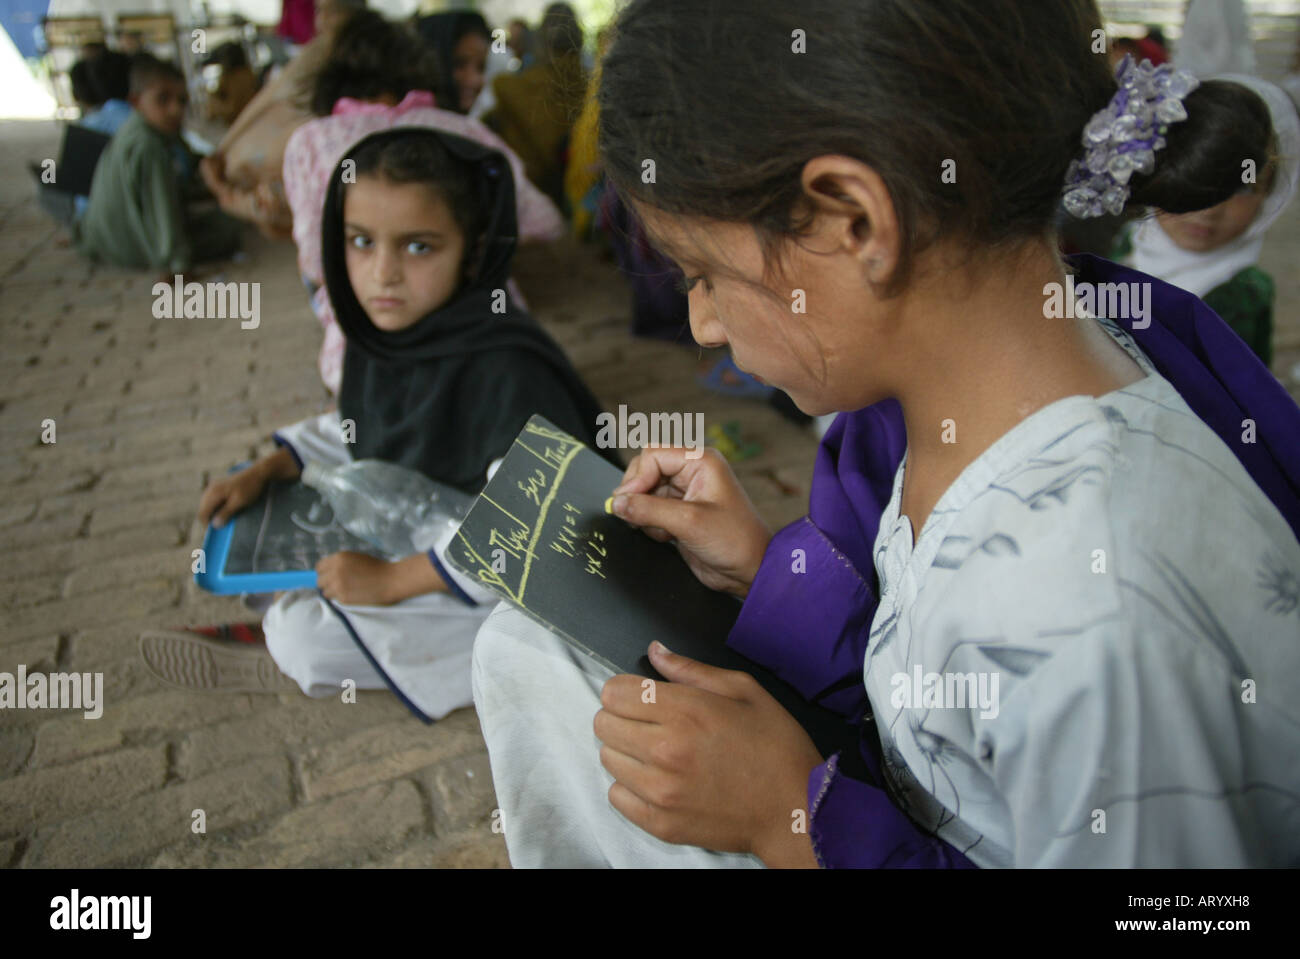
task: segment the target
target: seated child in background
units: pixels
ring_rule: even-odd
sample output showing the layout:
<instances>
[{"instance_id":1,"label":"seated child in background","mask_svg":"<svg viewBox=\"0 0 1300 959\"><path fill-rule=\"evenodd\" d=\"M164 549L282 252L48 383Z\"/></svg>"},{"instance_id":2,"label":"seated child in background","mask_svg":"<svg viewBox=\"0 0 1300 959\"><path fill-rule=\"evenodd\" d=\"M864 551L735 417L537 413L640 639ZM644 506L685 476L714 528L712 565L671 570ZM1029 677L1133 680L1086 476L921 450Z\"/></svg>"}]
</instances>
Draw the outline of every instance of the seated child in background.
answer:
<instances>
[{"instance_id":1,"label":"seated child in background","mask_svg":"<svg viewBox=\"0 0 1300 959\"><path fill-rule=\"evenodd\" d=\"M133 112L127 101L129 58L122 54L105 50L94 50L92 55L77 61L68 73L73 95L82 115L74 126L93 131L110 138ZM39 202L44 210L67 228L83 215L88 205L89 171L93 171L100 145L92 157L84 137L69 143L71 132L70 128L64 130L60 163L66 163L70 157L75 157L75 162L84 164L85 173L75 172L69 178L66 166L52 182L42 166L33 164L33 173L37 182Z\"/></svg>"},{"instance_id":2,"label":"seated child in background","mask_svg":"<svg viewBox=\"0 0 1300 959\"><path fill-rule=\"evenodd\" d=\"M261 88L228 129L213 152L201 164L200 173L225 212L256 225L265 236L288 240L292 230L291 214L284 195L282 175L285 148L292 132L310 117L300 98L303 88L325 62L336 31L354 13L365 6L365 0L319 0L315 5L316 36L273 73L263 76Z\"/></svg>"},{"instance_id":3,"label":"seated child in background","mask_svg":"<svg viewBox=\"0 0 1300 959\"><path fill-rule=\"evenodd\" d=\"M267 481L297 477L305 460L335 465L366 457L392 462L469 493L477 493L530 416L537 413L592 444L599 406L555 342L507 297L501 304L516 240L514 181L505 156L474 142L432 129L401 129L373 134L352 145L330 179L321 228L325 283L347 341L338 411L307 419L274 435L280 449L242 472L213 482L202 496L199 518L219 526L258 497ZM422 718L435 719L471 703L470 650L491 598L476 582L449 569L442 559L451 531L429 552L390 562L359 553L340 551L317 564L320 591L300 590L281 595L263 619L267 645L278 666L310 695L327 696L351 679L359 689L391 687Z\"/></svg>"},{"instance_id":4,"label":"seated child in background","mask_svg":"<svg viewBox=\"0 0 1300 959\"><path fill-rule=\"evenodd\" d=\"M220 76L216 87L209 96L207 113L208 118L227 125L231 124L248 103L253 99L258 89L258 78L249 65L243 48L234 41L220 44L206 63L220 67Z\"/></svg>"},{"instance_id":5,"label":"seated child in background","mask_svg":"<svg viewBox=\"0 0 1300 959\"><path fill-rule=\"evenodd\" d=\"M112 137L130 117L133 111L129 101L129 82L131 58L117 51L106 51L89 61L89 80L99 100L99 105L89 112L83 112L80 125ZM75 218L83 217L89 204L89 196L80 195L75 198Z\"/></svg>"},{"instance_id":6,"label":"seated child in background","mask_svg":"<svg viewBox=\"0 0 1300 959\"><path fill-rule=\"evenodd\" d=\"M534 65L517 73L499 73L491 83L496 106L483 116L484 123L498 133L521 157L530 180L559 205L564 205L565 147L572 125L583 108L588 88L588 74L583 61L583 29L572 8L566 3L552 3L547 6L538 32L539 40L538 60Z\"/></svg>"},{"instance_id":7,"label":"seated child in background","mask_svg":"<svg viewBox=\"0 0 1300 959\"><path fill-rule=\"evenodd\" d=\"M73 98L83 118L94 113L102 104L102 100L91 78L92 59L82 59L74 63L67 73Z\"/></svg>"},{"instance_id":8,"label":"seated child in background","mask_svg":"<svg viewBox=\"0 0 1300 959\"><path fill-rule=\"evenodd\" d=\"M132 109L129 102L131 58L117 51L106 51L89 62L89 81L98 98L98 105L88 113L84 111L79 124L112 137L132 113Z\"/></svg>"},{"instance_id":9,"label":"seated child in background","mask_svg":"<svg viewBox=\"0 0 1300 959\"><path fill-rule=\"evenodd\" d=\"M1225 202L1203 209L1178 214L1158 211L1154 217L1129 224L1117 239L1111 258L1198 295L1230 325L1267 366L1272 360L1274 281L1257 266L1266 232L1290 202L1296 190L1300 160L1300 118L1285 92L1265 81L1242 75L1227 75L1216 80L1228 80L1252 90L1259 98L1244 98L1235 109L1224 113L1254 132L1245 143L1235 135L1219 137L1219 146L1233 175L1241 175L1243 157L1260 156L1269 158L1257 164L1255 182ZM1211 134L1205 143L1216 142Z\"/></svg>"},{"instance_id":10,"label":"seated child in background","mask_svg":"<svg viewBox=\"0 0 1300 959\"><path fill-rule=\"evenodd\" d=\"M146 54L132 58L129 98L134 112L120 128L97 165L91 188L90 201L74 232L78 251L94 260L125 267L159 270L166 274L188 270L194 262L226 257L238 249L239 224L215 210L202 212L188 207L187 202L200 199L193 177L195 162L180 137L188 97L184 77L176 67Z\"/></svg>"},{"instance_id":11,"label":"seated child in background","mask_svg":"<svg viewBox=\"0 0 1300 959\"><path fill-rule=\"evenodd\" d=\"M469 11L453 11L416 18L415 30L436 56L441 73L439 86L435 91L440 108L468 116L484 88L491 34L483 15Z\"/></svg>"},{"instance_id":12,"label":"seated child in background","mask_svg":"<svg viewBox=\"0 0 1300 959\"><path fill-rule=\"evenodd\" d=\"M323 284L321 257L321 211L331 177L347 150L366 134L396 127L436 128L472 139L503 154L512 167L520 241L553 240L563 234L564 223L556 207L525 177L523 164L504 142L479 122L436 104L430 91L443 86L438 65L413 32L370 11L360 11L339 28L329 58L316 77L311 92L312 110L319 117L300 126L289 140L284 156L285 194L293 213L293 236L298 249L298 266L311 297L312 307L325 332L318 363L323 381L331 393L338 394L345 344ZM506 284L511 298L527 308L512 280Z\"/></svg>"}]
</instances>

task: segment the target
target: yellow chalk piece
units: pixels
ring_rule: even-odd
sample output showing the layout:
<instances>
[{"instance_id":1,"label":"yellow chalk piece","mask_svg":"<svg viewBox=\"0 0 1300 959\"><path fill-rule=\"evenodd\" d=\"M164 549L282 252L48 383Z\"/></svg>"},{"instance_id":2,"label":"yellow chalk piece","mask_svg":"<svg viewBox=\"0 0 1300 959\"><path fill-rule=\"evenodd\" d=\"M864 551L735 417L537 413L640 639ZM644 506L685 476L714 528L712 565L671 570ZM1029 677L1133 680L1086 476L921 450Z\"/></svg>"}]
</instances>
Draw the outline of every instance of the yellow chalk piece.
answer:
<instances>
[{"instance_id":1,"label":"yellow chalk piece","mask_svg":"<svg viewBox=\"0 0 1300 959\"><path fill-rule=\"evenodd\" d=\"M613 496L607 498L604 504L604 509L606 513L612 513L612 508Z\"/></svg>"}]
</instances>

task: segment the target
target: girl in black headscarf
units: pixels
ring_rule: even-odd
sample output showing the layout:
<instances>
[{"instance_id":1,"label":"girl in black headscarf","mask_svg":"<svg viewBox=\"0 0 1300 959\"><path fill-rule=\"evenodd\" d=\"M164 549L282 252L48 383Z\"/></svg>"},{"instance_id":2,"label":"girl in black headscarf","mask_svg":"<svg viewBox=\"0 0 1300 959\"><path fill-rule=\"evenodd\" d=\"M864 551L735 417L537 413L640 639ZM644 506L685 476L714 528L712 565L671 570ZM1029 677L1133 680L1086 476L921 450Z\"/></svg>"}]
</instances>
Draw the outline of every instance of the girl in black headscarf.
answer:
<instances>
[{"instance_id":1,"label":"girl in black headscarf","mask_svg":"<svg viewBox=\"0 0 1300 959\"><path fill-rule=\"evenodd\" d=\"M485 84L486 62L491 40L491 35L486 22L480 14L469 12L448 12L417 18L416 30L437 56L442 74L442 84L435 93L437 106L467 115Z\"/></svg>"},{"instance_id":2,"label":"girl in black headscarf","mask_svg":"<svg viewBox=\"0 0 1300 959\"><path fill-rule=\"evenodd\" d=\"M210 488L200 511L221 521L258 496L268 478L296 478L306 460L331 465L372 458L399 464L468 494L477 493L529 418L536 413L595 447L598 404L554 341L512 302L505 288L516 241L514 181L505 156L476 142L431 128L398 128L368 135L350 149L333 175L323 210L321 243L325 284L347 342L338 409L276 433L278 452ZM263 621L267 645L278 666L310 695L334 695L351 680L357 688L392 688L420 717L431 720L470 703L470 652L477 628L490 609L491 594L442 561L453 530L450 526L428 551L391 562L356 552L335 553L317 565L319 592L303 590L282 595Z\"/></svg>"}]
</instances>

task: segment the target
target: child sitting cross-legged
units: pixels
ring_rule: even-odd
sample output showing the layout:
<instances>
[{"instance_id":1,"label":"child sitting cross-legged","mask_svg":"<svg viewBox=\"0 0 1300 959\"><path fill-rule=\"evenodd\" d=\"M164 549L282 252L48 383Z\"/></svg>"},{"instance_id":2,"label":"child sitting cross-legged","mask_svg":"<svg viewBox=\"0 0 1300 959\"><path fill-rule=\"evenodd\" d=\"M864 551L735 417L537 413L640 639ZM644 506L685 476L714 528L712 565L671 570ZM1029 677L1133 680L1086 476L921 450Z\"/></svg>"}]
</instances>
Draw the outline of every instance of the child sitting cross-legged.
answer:
<instances>
[{"instance_id":1,"label":"child sitting cross-legged","mask_svg":"<svg viewBox=\"0 0 1300 959\"><path fill-rule=\"evenodd\" d=\"M477 493L531 415L538 414L592 444L599 406L557 345L505 292L516 236L514 181L503 154L461 137L431 129L399 129L366 135L348 151L332 177L324 205L322 239L325 283L347 341L338 409L277 432L279 451L209 486L200 501L200 520L219 526L259 496L269 479L294 479L308 460L331 466L361 458L395 463L468 493ZM310 695L330 695L351 679L359 689L391 687L421 718L436 719L471 702L470 659L475 633L492 606L482 604L491 594L442 562L451 534L431 550L391 562L356 552L337 552L317 564L319 589L287 592L268 610L263 625L268 649L279 667Z\"/></svg>"},{"instance_id":2,"label":"child sitting cross-legged","mask_svg":"<svg viewBox=\"0 0 1300 959\"><path fill-rule=\"evenodd\" d=\"M191 205L201 198L201 188L193 176L197 165L180 137L188 97L184 77L176 67L146 54L132 59L129 100L135 112L120 126L95 168L88 207L75 228L76 248L90 259L123 267L158 270L165 274L188 270L193 263L225 258L237 250L239 243L238 223L216 210L198 210Z\"/></svg>"}]
</instances>

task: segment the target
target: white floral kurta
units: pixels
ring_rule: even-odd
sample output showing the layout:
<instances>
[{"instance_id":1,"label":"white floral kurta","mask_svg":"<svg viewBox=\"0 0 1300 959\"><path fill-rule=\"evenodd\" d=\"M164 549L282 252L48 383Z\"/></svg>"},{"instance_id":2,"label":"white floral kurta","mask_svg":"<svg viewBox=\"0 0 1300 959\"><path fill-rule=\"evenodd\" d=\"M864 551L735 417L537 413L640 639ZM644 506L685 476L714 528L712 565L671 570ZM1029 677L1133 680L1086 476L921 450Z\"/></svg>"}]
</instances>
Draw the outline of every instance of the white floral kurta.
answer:
<instances>
[{"instance_id":1,"label":"white floral kurta","mask_svg":"<svg viewBox=\"0 0 1300 959\"><path fill-rule=\"evenodd\" d=\"M1300 547L1286 522L1224 445L1115 326L1102 323L1150 373L1144 380L1099 398L1073 396L1054 403L1020 423L971 464L941 499L913 545L911 525L898 515L904 460L872 554L882 589L863 671L895 796L914 818L983 866L1300 865ZM997 693L991 708L955 704L957 688ZM915 682L917 669L945 682Z\"/></svg>"}]
</instances>

